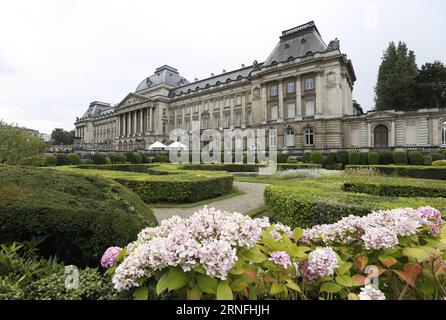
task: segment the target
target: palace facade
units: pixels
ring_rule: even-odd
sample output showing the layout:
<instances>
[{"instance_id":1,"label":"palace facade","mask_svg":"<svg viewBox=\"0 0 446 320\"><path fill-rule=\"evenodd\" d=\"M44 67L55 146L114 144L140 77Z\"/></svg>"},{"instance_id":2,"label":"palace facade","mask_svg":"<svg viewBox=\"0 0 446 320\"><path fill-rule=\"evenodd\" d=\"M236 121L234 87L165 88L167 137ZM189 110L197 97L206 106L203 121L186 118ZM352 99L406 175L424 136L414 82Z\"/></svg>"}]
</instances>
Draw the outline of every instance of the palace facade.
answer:
<instances>
[{"instance_id":1,"label":"palace facade","mask_svg":"<svg viewBox=\"0 0 446 320\"><path fill-rule=\"evenodd\" d=\"M296 153L314 150L360 149L365 151L373 149L433 149L446 147L446 109L427 109L408 112L392 111L372 111L365 113L351 97L356 76L352 63L341 50L337 38L326 45L314 23L311 22L282 32L278 43L267 59L261 63L255 61L249 66L242 65L240 69L221 73L202 80L188 81L175 68L165 65L156 69L154 74L145 79L117 105L96 101L91 103L84 115L75 121L77 149L93 151L122 151L147 150L149 145L156 141L168 144L170 131L177 128L188 130L216 129L220 130L241 128L267 129L266 144L281 151Z\"/></svg>"}]
</instances>

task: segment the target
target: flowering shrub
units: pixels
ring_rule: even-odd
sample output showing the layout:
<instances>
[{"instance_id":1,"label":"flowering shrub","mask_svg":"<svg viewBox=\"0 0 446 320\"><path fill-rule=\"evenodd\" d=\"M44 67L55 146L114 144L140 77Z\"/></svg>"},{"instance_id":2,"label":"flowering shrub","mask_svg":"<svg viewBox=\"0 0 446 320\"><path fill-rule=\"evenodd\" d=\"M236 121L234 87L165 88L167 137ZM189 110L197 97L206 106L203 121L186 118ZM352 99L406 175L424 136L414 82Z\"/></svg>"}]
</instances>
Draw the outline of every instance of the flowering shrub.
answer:
<instances>
[{"instance_id":1,"label":"flowering shrub","mask_svg":"<svg viewBox=\"0 0 446 320\"><path fill-rule=\"evenodd\" d=\"M299 169L297 170L289 170L283 171L278 173L277 176L282 179L307 178L319 178L328 177L339 176L343 175L343 172L338 170L315 169Z\"/></svg>"},{"instance_id":2,"label":"flowering shrub","mask_svg":"<svg viewBox=\"0 0 446 320\"><path fill-rule=\"evenodd\" d=\"M373 177L377 176L381 176L381 172L377 169L372 167L353 167L351 168L349 167L344 170L344 173L347 175L366 176Z\"/></svg>"},{"instance_id":3,"label":"flowering shrub","mask_svg":"<svg viewBox=\"0 0 446 320\"><path fill-rule=\"evenodd\" d=\"M112 273L114 287L119 291L132 291L135 299L165 299L176 298L199 299L317 299L381 300L388 299L443 299L446 295L446 260L446 229L439 210L428 207L375 212L365 217L349 216L334 224L318 226L304 230L297 228L293 230L282 224L270 224L267 218L255 219L242 215L206 207L187 219L176 217L163 221L159 227L143 229L136 240L118 253L116 248L108 249L103 258L103 265L110 267L108 272ZM369 282L377 276L380 283Z\"/></svg>"}]
</instances>

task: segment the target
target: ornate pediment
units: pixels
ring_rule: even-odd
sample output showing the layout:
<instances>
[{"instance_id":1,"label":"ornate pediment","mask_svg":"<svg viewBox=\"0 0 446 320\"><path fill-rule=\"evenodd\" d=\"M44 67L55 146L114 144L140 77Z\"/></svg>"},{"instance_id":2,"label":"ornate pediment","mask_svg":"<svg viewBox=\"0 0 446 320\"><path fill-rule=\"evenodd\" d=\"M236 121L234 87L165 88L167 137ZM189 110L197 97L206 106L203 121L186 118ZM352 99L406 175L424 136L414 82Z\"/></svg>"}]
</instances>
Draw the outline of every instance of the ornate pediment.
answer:
<instances>
[{"instance_id":1,"label":"ornate pediment","mask_svg":"<svg viewBox=\"0 0 446 320\"><path fill-rule=\"evenodd\" d=\"M129 93L117 106L116 109L119 109L131 106L137 104L149 101L151 99L145 96L133 93Z\"/></svg>"}]
</instances>

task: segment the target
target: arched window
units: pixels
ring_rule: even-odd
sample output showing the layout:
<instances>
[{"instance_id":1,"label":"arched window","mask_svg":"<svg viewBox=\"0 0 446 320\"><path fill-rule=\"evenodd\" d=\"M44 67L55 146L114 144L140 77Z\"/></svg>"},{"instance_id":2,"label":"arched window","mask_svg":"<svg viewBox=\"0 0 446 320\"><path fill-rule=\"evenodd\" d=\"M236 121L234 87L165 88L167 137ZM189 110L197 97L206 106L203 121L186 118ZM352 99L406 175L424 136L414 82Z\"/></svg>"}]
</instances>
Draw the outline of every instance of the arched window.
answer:
<instances>
[{"instance_id":1,"label":"arched window","mask_svg":"<svg viewBox=\"0 0 446 320\"><path fill-rule=\"evenodd\" d=\"M443 145L446 145L446 121L444 121L442 125L442 141Z\"/></svg>"},{"instance_id":2,"label":"arched window","mask_svg":"<svg viewBox=\"0 0 446 320\"><path fill-rule=\"evenodd\" d=\"M294 131L290 128L289 127L286 131L286 135L285 140L287 148L288 147L294 147Z\"/></svg>"},{"instance_id":3,"label":"arched window","mask_svg":"<svg viewBox=\"0 0 446 320\"><path fill-rule=\"evenodd\" d=\"M381 125L376 126L374 130L374 146L377 147L388 147L388 130L386 126L381 124Z\"/></svg>"},{"instance_id":4,"label":"arched window","mask_svg":"<svg viewBox=\"0 0 446 320\"><path fill-rule=\"evenodd\" d=\"M314 130L310 128L308 129L306 129L305 132L304 137L305 135L305 144L306 146L310 146L314 145Z\"/></svg>"}]
</instances>

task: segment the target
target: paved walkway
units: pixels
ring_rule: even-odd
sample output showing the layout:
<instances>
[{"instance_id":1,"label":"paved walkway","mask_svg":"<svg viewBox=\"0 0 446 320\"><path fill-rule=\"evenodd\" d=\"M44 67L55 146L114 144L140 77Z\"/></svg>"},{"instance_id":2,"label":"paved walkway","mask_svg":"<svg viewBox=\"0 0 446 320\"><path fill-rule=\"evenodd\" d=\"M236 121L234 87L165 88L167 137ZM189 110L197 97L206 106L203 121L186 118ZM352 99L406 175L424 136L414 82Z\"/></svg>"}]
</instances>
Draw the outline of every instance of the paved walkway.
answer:
<instances>
[{"instance_id":1,"label":"paved walkway","mask_svg":"<svg viewBox=\"0 0 446 320\"><path fill-rule=\"evenodd\" d=\"M241 214L260 207L264 204L263 197L264 190L267 184L240 182L234 182L234 186L246 194L214 202L207 204L207 206L223 210L240 212ZM183 217L191 216L192 214L202 208L204 206L197 206L199 207L183 208L154 208L152 209L158 221L166 219L176 215Z\"/></svg>"}]
</instances>

